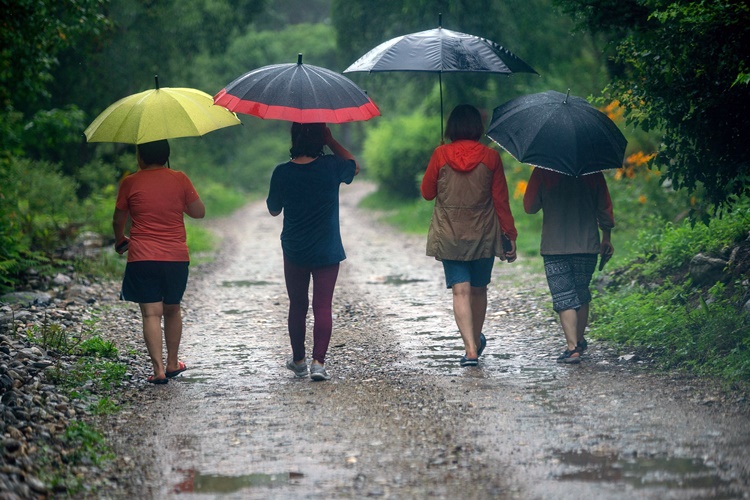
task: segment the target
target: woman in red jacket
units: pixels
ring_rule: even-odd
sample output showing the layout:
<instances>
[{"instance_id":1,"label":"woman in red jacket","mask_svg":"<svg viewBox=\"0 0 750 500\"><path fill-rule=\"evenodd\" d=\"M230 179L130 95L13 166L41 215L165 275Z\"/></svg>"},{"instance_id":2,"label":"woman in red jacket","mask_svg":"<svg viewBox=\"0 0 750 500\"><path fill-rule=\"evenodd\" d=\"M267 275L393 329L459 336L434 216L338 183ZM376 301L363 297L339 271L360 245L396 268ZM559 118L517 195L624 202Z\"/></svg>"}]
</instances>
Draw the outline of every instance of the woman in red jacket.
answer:
<instances>
[{"instance_id":1,"label":"woman in red jacket","mask_svg":"<svg viewBox=\"0 0 750 500\"><path fill-rule=\"evenodd\" d=\"M498 152L480 143L484 130L480 112L473 106L464 104L455 107L448 118L445 135L451 142L435 148L422 181L421 192L426 200L436 200L428 235L427 253L443 263L447 287L452 289L454 316L465 346L465 354L460 361L461 366L475 366L486 345L486 338L482 332L487 306L487 291L495 256L512 263L516 258L515 242L517 234L509 204L508 188L502 163ZM510 240L506 251L503 247L503 236Z\"/></svg>"}]
</instances>

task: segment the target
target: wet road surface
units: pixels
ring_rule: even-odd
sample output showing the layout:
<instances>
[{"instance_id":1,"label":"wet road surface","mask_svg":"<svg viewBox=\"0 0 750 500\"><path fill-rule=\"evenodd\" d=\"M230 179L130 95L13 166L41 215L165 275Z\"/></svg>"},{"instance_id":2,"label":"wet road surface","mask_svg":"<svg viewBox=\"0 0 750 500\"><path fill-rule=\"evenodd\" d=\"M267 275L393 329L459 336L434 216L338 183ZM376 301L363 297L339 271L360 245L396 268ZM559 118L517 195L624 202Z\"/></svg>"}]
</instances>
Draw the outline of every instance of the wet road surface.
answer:
<instances>
[{"instance_id":1,"label":"wet road surface","mask_svg":"<svg viewBox=\"0 0 750 500\"><path fill-rule=\"evenodd\" d=\"M203 273L193 273L183 305L185 324L181 356L190 369L166 386L148 387L162 398L142 410L141 422L153 422L143 434L144 452L153 462L148 488L153 498L274 498L292 495L299 498L451 498L750 498L750 417L745 407L720 404L699 380L655 373L640 363L620 360L612 349L593 340L581 366L562 366L554 362L564 343L551 309L543 276L532 272L529 262L498 263L493 273L485 332L489 344L478 368L460 368L457 361L463 353L440 264L424 255L424 238L399 235L355 206L371 186L358 181L342 188L341 226L348 259L342 264L334 300L334 330L326 367L333 377L327 383L296 379L283 365L290 351L286 329L286 302L279 238L282 219L268 216L263 202L251 204L215 229L225 238L221 257Z\"/></svg>"}]
</instances>

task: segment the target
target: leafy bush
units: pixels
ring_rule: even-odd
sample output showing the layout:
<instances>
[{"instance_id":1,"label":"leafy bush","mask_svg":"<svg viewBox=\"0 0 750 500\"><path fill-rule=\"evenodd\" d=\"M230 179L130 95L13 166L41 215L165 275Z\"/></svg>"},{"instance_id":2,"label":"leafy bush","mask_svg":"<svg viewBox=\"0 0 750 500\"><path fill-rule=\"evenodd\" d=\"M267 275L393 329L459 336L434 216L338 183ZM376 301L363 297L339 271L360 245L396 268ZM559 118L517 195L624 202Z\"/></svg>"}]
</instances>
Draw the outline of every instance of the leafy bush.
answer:
<instances>
[{"instance_id":1,"label":"leafy bush","mask_svg":"<svg viewBox=\"0 0 750 500\"><path fill-rule=\"evenodd\" d=\"M81 164L80 159L81 131L87 126L84 112L74 105L69 105L62 108L57 108L37 111L25 125L22 135L24 152L29 158L56 163L62 166L66 175L73 175L77 166Z\"/></svg>"},{"instance_id":2,"label":"leafy bush","mask_svg":"<svg viewBox=\"0 0 750 500\"><path fill-rule=\"evenodd\" d=\"M76 211L75 181L62 175L56 165L45 162L38 162L19 157L13 157L6 160L0 160L0 290L11 289L20 281L20 275L31 266L43 273L51 269L51 256L55 250L68 243L75 230L73 222Z\"/></svg>"},{"instance_id":3,"label":"leafy bush","mask_svg":"<svg viewBox=\"0 0 750 500\"><path fill-rule=\"evenodd\" d=\"M85 340L80 344L79 349L82 356L95 356L107 358L116 358L118 354L118 351L116 347L111 341L105 340L99 335L95 335Z\"/></svg>"},{"instance_id":4,"label":"leafy bush","mask_svg":"<svg viewBox=\"0 0 750 500\"><path fill-rule=\"evenodd\" d=\"M750 316L741 309L746 300L747 286L739 280L716 284L709 288L694 287L689 279L670 280L670 276L685 273L691 259L698 252L719 253L747 238L750 227L750 204L746 199L738 204L732 216L713 219L708 225L701 223L690 224L687 220L679 224L668 223L656 231L643 231L638 238L639 249L634 260L613 274L616 284L594 300L592 307L592 335L646 351L665 367L686 369L694 373L713 375L731 382L750 380Z\"/></svg>"},{"instance_id":5,"label":"leafy bush","mask_svg":"<svg viewBox=\"0 0 750 500\"><path fill-rule=\"evenodd\" d=\"M193 181L206 207L206 213L207 217L220 217L229 215L249 201L248 196L242 191L236 187L229 186L210 180L193 179Z\"/></svg>"},{"instance_id":6,"label":"leafy bush","mask_svg":"<svg viewBox=\"0 0 750 500\"><path fill-rule=\"evenodd\" d=\"M693 292L687 287L668 284L655 291L629 288L596 298L592 310L592 336L644 350L655 357L664 368L683 368L699 374L715 375L730 381L750 380L750 320L747 314L741 312L735 300L721 299L709 304L702 300L699 307L691 306L688 298Z\"/></svg>"},{"instance_id":7,"label":"leafy bush","mask_svg":"<svg viewBox=\"0 0 750 500\"><path fill-rule=\"evenodd\" d=\"M724 217L711 219L708 224L686 220L676 224L670 222L655 230L647 230L640 233L637 240L637 255L647 263L641 266L644 274L654 274L675 269L688 263L693 256L700 252L717 253L725 247L736 243L747 237L750 230L750 199L738 203L732 214Z\"/></svg>"},{"instance_id":8,"label":"leafy bush","mask_svg":"<svg viewBox=\"0 0 750 500\"><path fill-rule=\"evenodd\" d=\"M377 126L368 130L363 156L368 171L378 183L380 189L397 198L412 199L419 197L419 185L434 148L438 145L435 141L434 125L421 114L417 113L407 116L402 116L382 122Z\"/></svg>"},{"instance_id":9,"label":"leafy bush","mask_svg":"<svg viewBox=\"0 0 750 500\"><path fill-rule=\"evenodd\" d=\"M57 165L46 162L38 162L22 158L15 158L9 162L0 166L4 171L0 173L4 193L0 201L0 213L6 220L6 230L18 237L17 246L22 252L33 250L52 251L65 242L66 232L76 213L76 184L72 179L61 174Z\"/></svg>"}]
</instances>

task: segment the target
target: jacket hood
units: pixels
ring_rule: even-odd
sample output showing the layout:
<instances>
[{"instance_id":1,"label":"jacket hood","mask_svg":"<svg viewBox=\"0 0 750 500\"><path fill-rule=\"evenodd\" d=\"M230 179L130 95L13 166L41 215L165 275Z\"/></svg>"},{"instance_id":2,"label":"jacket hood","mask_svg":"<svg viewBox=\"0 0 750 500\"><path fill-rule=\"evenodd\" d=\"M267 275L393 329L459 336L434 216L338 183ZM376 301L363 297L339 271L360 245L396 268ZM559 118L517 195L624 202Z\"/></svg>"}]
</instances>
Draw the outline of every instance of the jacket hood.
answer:
<instances>
[{"instance_id":1,"label":"jacket hood","mask_svg":"<svg viewBox=\"0 0 750 500\"><path fill-rule=\"evenodd\" d=\"M471 171L480 163L484 160L486 153L486 147L477 141L469 140L460 140L448 144L444 146L444 154L447 162L454 170L461 171Z\"/></svg>"}]
</instances>

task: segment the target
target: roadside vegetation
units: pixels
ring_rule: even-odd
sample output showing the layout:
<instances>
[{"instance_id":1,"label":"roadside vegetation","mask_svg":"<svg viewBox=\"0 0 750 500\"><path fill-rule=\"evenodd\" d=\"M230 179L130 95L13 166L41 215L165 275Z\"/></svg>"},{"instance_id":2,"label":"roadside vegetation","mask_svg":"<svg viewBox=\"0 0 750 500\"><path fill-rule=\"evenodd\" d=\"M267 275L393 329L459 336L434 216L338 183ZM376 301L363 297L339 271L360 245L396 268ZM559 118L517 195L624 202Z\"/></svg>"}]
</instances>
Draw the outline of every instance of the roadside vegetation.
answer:
<instances>
[{"instance_id":1,"label":"roadside vegetation","mask_svg":"<svg viewBox=\"0 0 750 500\"><path fill-rule=\"evenodd\" d=\"M80 475L79 467L100 466L112 460L115 456L106 439L96 428L96 417L116 413L120 408L112 398L127 376L128 366L120 359L118 350L98 328L98 318L92 317L78 327L66 327L56 322L44 322L28 329L15 331L12 335L25 337L30 342L57 356L58 362L46 369L46 382L54 384L65 408L73 408L82 405L89 417L78 414L70 420L64 430L57 438L60 442L46 441L34 448L34 457L41 479L52 491L75 495L82 493L87 487Z\"/></svg>"}]
</instances>

